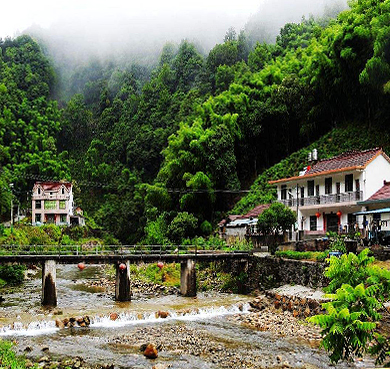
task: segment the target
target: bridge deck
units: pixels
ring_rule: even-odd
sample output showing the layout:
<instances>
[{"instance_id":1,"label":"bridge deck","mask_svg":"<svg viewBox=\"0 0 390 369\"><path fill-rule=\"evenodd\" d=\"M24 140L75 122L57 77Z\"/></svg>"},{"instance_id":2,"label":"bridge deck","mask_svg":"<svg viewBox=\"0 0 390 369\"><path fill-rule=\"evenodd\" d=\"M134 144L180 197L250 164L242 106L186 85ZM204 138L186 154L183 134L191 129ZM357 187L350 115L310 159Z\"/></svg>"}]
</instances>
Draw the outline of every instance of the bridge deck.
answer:
<instances>
[{"instance_id":1,"label":"bridge deck","mask_svg":"<svg viewBox=\"0 0 390 369\"><path fill-rule=\"evenodd\" d=\"M115 263L128 260L132 263L138 263L143 262L150 263L160 261L180 263L189 259L201 261L210 261L233 260L247 259L249 257L249 253L245 252L204 252L200 253L178 254L159 254L155 253L151 254L112 254L62 255L57 254L19 255L0 255L0 263L12 262L23 263L36 263L43 262L47 260L55 260L57 263L68 264L83 262L93 264L98 264Z\"/></svg>"}]
</instances>

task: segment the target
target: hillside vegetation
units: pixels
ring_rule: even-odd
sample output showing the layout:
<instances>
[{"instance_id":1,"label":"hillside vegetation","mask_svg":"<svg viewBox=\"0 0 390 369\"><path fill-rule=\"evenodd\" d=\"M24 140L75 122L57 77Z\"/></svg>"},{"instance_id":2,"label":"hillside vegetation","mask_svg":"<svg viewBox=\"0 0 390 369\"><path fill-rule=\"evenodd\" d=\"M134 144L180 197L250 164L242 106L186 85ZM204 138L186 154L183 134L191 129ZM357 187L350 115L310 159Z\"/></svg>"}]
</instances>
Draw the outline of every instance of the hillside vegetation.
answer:
<instances>
[{"instance_id":1,"label":"hillside vegetation","mask_svg":"<svg viewBox=\"0 0 390 369\"><path fill-rule=\"evenodd\" d=\"M216 223L241 198L237 191L248 188L254 181L253 191L236 205L233 212L242 212L273 197L272 190L268 193L266 181L299 172L305 160L308 147L318 149L322 158L347 150L383 145L388 148L390 100L390 2L386 0L350 1L350 9L339 14L336 19L304 19L298 24L288 23L282 29L274 44L258 43L252 47L245 33L229 29L223 42L204 55L190 41L184 40L178 45L166 44L153 71L138 65L122 68L111 62L93 61L75 68L60 96L75 93L68 101L53 101L57 87L54 69L36 42L27 36L0 42L0 187L0 212L3 216L9 212L10 197L9 182L15 183L15 199L25 205L29 202L26 194L35 179L69 179L74 181L77 201L101 226L125 243L153 243L180 242L183 237L206 236L213 232Z\"/></svg>"}]
</instances>

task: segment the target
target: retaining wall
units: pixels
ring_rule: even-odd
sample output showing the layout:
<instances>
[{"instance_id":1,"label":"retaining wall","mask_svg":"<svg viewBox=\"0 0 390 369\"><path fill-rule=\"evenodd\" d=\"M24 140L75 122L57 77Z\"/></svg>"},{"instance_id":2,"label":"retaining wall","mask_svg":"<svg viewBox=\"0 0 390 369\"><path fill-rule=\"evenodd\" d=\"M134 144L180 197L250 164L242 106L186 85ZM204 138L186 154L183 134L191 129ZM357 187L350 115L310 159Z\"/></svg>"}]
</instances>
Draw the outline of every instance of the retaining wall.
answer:
<instances>
[{"instance_id":1,"label":"retaining wall","mask_svg":"<svg viewBox=\"0 0 390 369\"><path fill-rule=\"evenodd\" d=\"M297 284L313 288L322 287L328 285L328 279L323 275L326 264L321 262L295 260L278 258L270 256L262 257L252 256L246 264L241 263L237 261L224 262L223 267L224 271L232 273L233 275L240 276L240 282L245 279L241 293L249 293L258 290L264 290L280 286L286 284ZM245 273L245 278L242 277Z\"/></svg>"}]
</instances>

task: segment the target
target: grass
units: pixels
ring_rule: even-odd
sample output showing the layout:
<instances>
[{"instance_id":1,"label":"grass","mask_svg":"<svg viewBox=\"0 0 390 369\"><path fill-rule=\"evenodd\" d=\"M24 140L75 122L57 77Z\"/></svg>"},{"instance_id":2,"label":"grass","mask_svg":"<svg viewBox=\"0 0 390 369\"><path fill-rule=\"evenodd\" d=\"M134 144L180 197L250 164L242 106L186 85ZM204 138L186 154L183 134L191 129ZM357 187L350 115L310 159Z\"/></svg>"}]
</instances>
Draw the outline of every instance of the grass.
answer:
<instances>
[{"instance_id":1,"label":"grass","mask_svg":"<svg viewBox=\"0 0 390 369\"><path fill-rule=\"evenodd\" d=\"M22 357L18 357L12 349L13 344L11 342L0 340L0 368L3 369L25 369L26 367L26 362L24 358Z\"/></svg>"},{"instance_id":2,"label":"grass","mask_svg":"<svg viewBox=\"0 0 390 369\"><path fill-rule=\"evenodd\" d=\"M171 263L169 264L164 264L163 268L160 270L156 263L151 264L141 264L139 265L131 264L130 269L131 274L132 278L136 278L144 282L149 283L153 283L162 285L170 287L180 287L180 264Z\"/></svg>"},{"instance_id":3,"label":"grass","mask_svg":"<svg viewBox=\"0 0 390 369\"><path fill-rule=\"evenodd\" d=\"M320 252L316 252L308 251L304 252L288 250L289 251L276 251L275 256L280 258L284 258L298 260L324 261L323 260L328 256L328 251Z\"/></svg>"}]
</instances>

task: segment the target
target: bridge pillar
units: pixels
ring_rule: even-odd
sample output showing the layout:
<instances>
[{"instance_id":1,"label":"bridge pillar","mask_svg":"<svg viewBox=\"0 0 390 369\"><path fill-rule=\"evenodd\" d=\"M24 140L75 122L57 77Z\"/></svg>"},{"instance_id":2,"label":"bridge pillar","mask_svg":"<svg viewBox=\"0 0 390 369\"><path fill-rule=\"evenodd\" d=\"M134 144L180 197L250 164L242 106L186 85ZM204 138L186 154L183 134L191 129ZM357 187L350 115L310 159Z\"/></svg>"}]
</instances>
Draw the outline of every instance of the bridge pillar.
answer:
<instances>
[{"instance_id":1,"label":"bridge pillar","mask_svg":"<svg viewBox=\"0 0 390 369\"><path fill-rule=\"evenodd\" d=\"M180 292L183 296L190 297L195 297L197 292L196 289L196 276L195 261L191 259L187 259L187 260L181 263L181 277Z\"/></svg>"},{"instance_id":2,"label":"bridge pillar","mask_svg":"<svg viewBox=\"0 0 390 369\"><path fill-rule=\"evenodd\" d=\"M56 282L56 264L55 260L47 260L43 262L42 277L42 296L41 301L42 305L47 306L55 307L57 305Z\"/></svg>"},{"instance_id":3,"label":"bridge pillar","mask_svg":"<svg viewBox=\"0 0 390 369\"><path fill-rule=\"evenodd\" d=\"M116 279L115 296L115 300L122 302L131 300L130 276L130 261L127 260L121 263L116 264ZM120 267L121 264L125 264L126 268L122 269Z\"/></svg>"}]
</instances>

